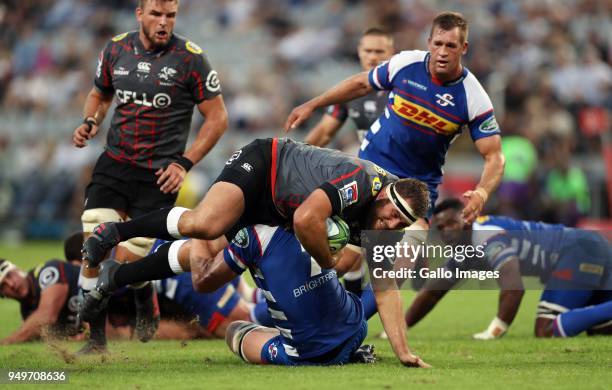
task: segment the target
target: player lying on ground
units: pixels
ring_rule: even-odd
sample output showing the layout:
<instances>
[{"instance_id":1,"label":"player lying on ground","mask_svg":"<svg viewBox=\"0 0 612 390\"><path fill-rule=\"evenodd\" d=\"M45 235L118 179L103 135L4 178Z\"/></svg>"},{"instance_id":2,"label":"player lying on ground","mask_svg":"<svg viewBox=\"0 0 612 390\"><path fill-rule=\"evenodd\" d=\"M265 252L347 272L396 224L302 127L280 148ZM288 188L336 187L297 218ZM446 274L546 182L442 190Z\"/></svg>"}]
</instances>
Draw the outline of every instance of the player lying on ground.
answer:
<instances>
[{"instance_id":1,"label":"player lying on ground","mask_svg":"<svg viewBox=\"0 0 612 390\"><path fill-rule=\"evenodd\" d=\"M484 259L467 258L460 262L450 258L444 267L452 272L454 277L447 279L431 279L419 293L406 314L406 322L409 328L418 323L459 280L455 278L455 269L464 270L476 267L500 271L498 280L501 290L497 315L486 330L474 335L474 339L487 340L503 336L514 319L524 293L521 276L538 276L545 285L538 307L535 329L535 337L574 336L586 330L597 333L610 332L612 316L612 246L597 233L538 222L518 221L506 217L492 216L482 217L472 224L465 224L461 218L462 202L457 199L449 199L442 202L435 208L432 226L437 227L444 242L453 245L483 245Z\"/></svg>"},{"instance_id":2,"label":"player lying on ground","mask_svg":"<svg viewBox=\"0 0 612 390\"><path fill-rule=\"evenodd\" d=\"M20 328L4 339L0 341L0 344L9 344L28 341L41 337L44 329L48 327L50 337L64 337L73 336L81 332L81 327L77 319L78 309L79 289L77 284L80 267L61 260L51 260L31 270L27 273L21 270L8 260L0 259L0 296L15 299L20 303L20 311L24 322Z\"/></svg>"},{"instance_id":3,"label":"player lying on ground","mask_svg":"<svg viewBox=\"0 0 612 390\"><path fill-rule=\"evenodd\" d=\"M372 290L368 290L362 302L357 296L346 291L339 282L334 269L322 269L300 244L293 233L282 228L256 225L240 230L231 244L203 266L200 280L206 291L213 291L231 281L248 269L264 296L270 318L265 327L249 321L235 321L230 325L225 336L231 350L247 362L284 365L343 364L355 359L356 354L373 362L370 347L358 351L367 333L367 318L377 312ZM197 240L181 240L168 245L180 263L188 262L198 250ZM119 265L113 259L102 263L102 278L106 275L105 270Z\"/></svg>"},{"instance_id":4,"label":"player lying on ground","mask_svg":"<svg viewBox=\"0 0 612 390\"><path fill-rule=\"evenodd\" d=\"M160 279L191 270L195 290L207 289L201 280L203 268L233 237L244 227L259 224L275 226L291 226L305 249L322 268L332 268L336 263L328 246L326 220L333 215L340 215L351 227L351 243L359 246L361 229L387 230L400 229L410 225L423 216L429 207L427 186L415 179L399 179L370 162L336 151L314 147L286 139L266 139L255 141L236 152L227 162L222 172L196 209L167 208L124 223L104 224L97 227L94 235L84 244L85 256L96 266L111 248L123 240L142 235L169 240L185 236L205 240L198 244L207 247L197 252L201 255L186 264L178 262L175 249L162 246L156 253L136 262L118 266L111 280L101 281L85 301L81 314L85 317L93 317L116 286L140 281ZM401 297L396 289L375 292L379 313L395 353L405 365L419 365L420 360L412 354L407 346L401 312Z\"/></svg>"}]
</instances>

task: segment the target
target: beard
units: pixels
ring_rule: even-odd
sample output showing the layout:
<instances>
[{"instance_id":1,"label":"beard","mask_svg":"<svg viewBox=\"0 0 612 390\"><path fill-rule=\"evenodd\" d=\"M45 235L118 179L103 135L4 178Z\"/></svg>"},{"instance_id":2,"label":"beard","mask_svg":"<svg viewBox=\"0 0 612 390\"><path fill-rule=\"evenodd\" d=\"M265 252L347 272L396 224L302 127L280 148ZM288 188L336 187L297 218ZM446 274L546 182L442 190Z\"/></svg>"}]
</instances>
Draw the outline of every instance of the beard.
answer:
<instances>
[{"instance_id":1,"label":"beard","mask_svg":"<svg viewBox=\"0 0 612 390\"><path fill-rule=\"evenodd\" d=\"M159 38L156 34L155 31L153 31L144 25L142 25L142 29L144 34L147 39L155 49L157 49L165 46L169 41L172 34L172 32L171 31L167 33L164 39Z\"/></svg>"},{"instance_id":2,"label":"beard","mask_svg":"<svg viewBox=\"0 0 612 390\"><path fill-rule=\"evenodd\" d=\"M367 229L374 230L381 230L381 228L376 226L378 221L379 221L378 216L378 211L386 206L390 201L387 199L376 199L370 207L367 213L366 222Z\"/></svg>"}]
</instances>

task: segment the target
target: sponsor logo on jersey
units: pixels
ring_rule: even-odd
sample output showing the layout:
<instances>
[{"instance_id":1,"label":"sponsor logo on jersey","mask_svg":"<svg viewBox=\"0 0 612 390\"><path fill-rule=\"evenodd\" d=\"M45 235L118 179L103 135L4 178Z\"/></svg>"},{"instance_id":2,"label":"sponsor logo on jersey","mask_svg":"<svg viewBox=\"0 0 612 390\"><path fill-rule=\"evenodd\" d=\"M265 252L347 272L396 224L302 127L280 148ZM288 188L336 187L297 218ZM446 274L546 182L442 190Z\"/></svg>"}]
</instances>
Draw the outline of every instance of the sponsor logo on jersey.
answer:
<instances>
[{"instance_id":1,"label":"sponsor logo on jersey","mask_svg":"<svg viewBox=\"0 0 612 390\"><path fill-rule=\"evenodd\" d=\"M232 243L239 247L243 248L247 248L249 244L249 237L248 232L246 228L242 228L244 229L239 230L237 234L235 236L232 241Z\"/></svg>"},{"instance_id":2,"label":"sponsor logo on jersey","mask_svg":"<svg viewBox=\"0 0 612 390\"><path fill-rule=\"evenodd\" d=\"M139 80L141 82L148 77L151 69L151 63L147 62L139 62L137 65L137 76Z\"/></svg>"},{"instance_id":3,"label":"sponsor logo on jersey","mask_svg":"<svg viewBox=\"0 0 612 390\"><path fill-rule=\"evenodd\" d=\"M211 70L207 76L205 84L207 90L213 93L219 91L221 87L217 72L215 70Z\"/></svg>"},{"instance_id":4,"label":"sponsor logo on jersey","mask_svg":"<svg viewBox=\"0 0 612 390\"><path fill-rule=\"evenodd\" d=\"M133 103L141 106L158 108L159 109L167 108L171 103L171 99L169 95L165 93L158 93L154 95L152 100L149 99L146 93L140 93L132 91L117 89L116 94L118 101L124 104Z\"/></svg>"},{"instance_id":5,"label":"sponsor logo on jersey","mask_svg":"<svg viewBox=\"0 0 612 390\"><path fill-rule=\"evenodd\" d=\"M251 172L253 168L252 169L252 165L248 163L245 163L241 166L245 171L250 172Z\"/></svg>"},{"instance_id":6,"label":"sponsor logo on jersey","mask_svg":"<svg viewBox=\"0 0 612 390\"><path fill-rule=\"evenodd\" d=\"M340 195L343 204L343 208L355 203L358 201L358 188L357 183L358 182L354 181L342 187L339 191Z\"/></svg>"},{"instance_id":7,"label":"sponsor logo on jersey","mask_svg":"<svg viewBox=\"0 0 612 390\"><path fill-rule=\"evenodd\" d=\"M388 172L379 166L373 163L372 163L376 172L382 176L385 177L387 176Z\"/></svg>"},{"instance_id":8,"label":"sponsor logo on jersey","mask_svg":"<svg viewBox=\"0 0 612 390\"><path fill-rule=\"evenodd\" d=\"M170 67L164 66L158 74L158 78L168 81L172 78L176 76L177 72L175 69Z\"/></svg>"},{"instance_id":9,"label":"sponsor logo on jersey","mask_svg":"<svg viewBox=\"0 0 612 390\"><path fill-rule=\"evenodd\" d=\"M600 265L596 264L588 263L580 263L579 270L584 273L589 273L599 275L603 275L604 271L604 267Z\"/></svg>"},{"instance_id":10,"label":"sponsor logo on jersey","mask_svg":"<svg viewBox=\"0 0 612 390\"><path fill-rule=\"evenodd\" d=\"M319 287L336 278L337 274L335 270L331 270L314 279L312 279L294 289L293 290L294 297L297 298L303 294L307 293Z\"/></svg>"},{"instance_id":11,"label":"sponsor logo on jersey","mask_svg":"<svg viewBox=\"0 0 612 390\"><path fill-rule=\"evenodd\" d=\"M421 84L409 79L404 79L403 82L413 87L423 91L427 91L427 87Z\"/></svg>"},{"instance_id":12,"label":"sponsor logo on jersey","mask_svg":"<svg viewBox=\"0 0 612 390\"><path fill-rule=\"evenodd\" d=\"M372 195L375 196L379 193L382 187L382 183L379 177L374 177L372 184Z\"/></svg>"},{"instance_id":13,"label":"sponsor logo on jersey","mask_svg":"<svg viewBox=\"0 0 612 390\"><path fill-rule=\"evenodd\" d=\"M459 124L452 122L436 114L430 110L420 105L405 99L399 95L395 95L394 102L392 107L394 112L398 115L420 125L431 129L437 133L445 135L451 135L459 130Z\"/></svg>"},{"instance_id":14,"label":"sponsor logo on jersey","mask_svg":"<svg viewBox=\"0 0 612 390\"><path fill-rule=\"evenodd\" d=\"M40 288L44 289L49 286L55 284L59 280L60 274L58 269L52 266L43 269L40 273L39 277L38 277Z\"/></svg>"},{"instance_id":15,"label":"sponsor logo on jersey","mask_svg":"<svg viewBox=\"0 0 612 390\"><path fill-rule=\"evenodd\" d=\"M187 50L195 54L201 54L203 51L199 46L194 43L190 41L188 41L187 40L186 45Z\"/></svg>"},{"instance_id":16,"label":"sponsor logo on jersey","mask_svg":"<svg viewBox=\"0 0 612 390\"><path fill-rule=\"evenodd\" d=\"M486 120L481 123L479 127L479 130L484 133L490 133L494 132L499 131L499 127L494 115Z\"/></svg>"},{"instance_id":17,"label":"sponsor logo on jersey","mask_svg":"<svg viewBox=\"0 0 612 390\"><path fill-rule=\"evenodd\" d=\"M138 72L147 73L149 73L151 68L151 63L147 62L139 62L137 66L137 68Z\"/></svg>"},{"instance_id":18,"label":"sponsor logo on jersey","mask_svg":"<svg viewBox=\"0 0 612 390\"><path fill-rule=\"evenodd\" d=\"M444 107L448 105L455 106L455 104L452 100L455 98L451 95L452 94L446 93L442 95L438 94L434 95L439 99L435 102Z\"/></svg>"},{"instance_id":19,"label":"sponsor logo on jersey","mask_svg":"<svg viewBox=\"0 0 612 390\"><path fill-rule=\"evenodd\" d=\"M120 76L126 76L130 74L129 70L125 69L125 68L121 66L116 69L114 69L113 74L113 75Z\"/></svg>"},{"instance_id":20,"label":"sponsor logo on jersey","mask_svg":"<svg viewBox=\"0 0 612 390\"><path fill-rule=\"evenodd\" d=\"M233 153L231 157L229 158L225 164L225 165L229 165L234 161L239 158L242 152L242 149L239 150Z\"/></svg>"},{"instance_id":21,"label":"sponsor logo on jersey","mask_svg":"<svg viewBox=\"0 0 612 390\"><path fill-rule=\"evenodd\" d=\"M115 36L111 39L113 42L117 42L125 38L128 34L128 32L124 32L126 33L119 34Z\"/></svg>"}]
</instances>

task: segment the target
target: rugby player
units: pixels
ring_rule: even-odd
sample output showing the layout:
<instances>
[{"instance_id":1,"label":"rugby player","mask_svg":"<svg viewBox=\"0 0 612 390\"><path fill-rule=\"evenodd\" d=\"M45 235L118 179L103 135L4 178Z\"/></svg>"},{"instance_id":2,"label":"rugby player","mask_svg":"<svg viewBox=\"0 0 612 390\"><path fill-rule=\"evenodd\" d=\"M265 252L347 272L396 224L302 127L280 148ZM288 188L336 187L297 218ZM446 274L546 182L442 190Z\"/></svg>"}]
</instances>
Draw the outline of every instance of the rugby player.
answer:
<instances>
[{"instance_id":1,"label":"rugby player","mask_svg":"<svg viewBox=\"0 0 612 390\"><path fill-rule=\"evenodd\" d=\"M18 343L36 339L42 336L43 329L48 327L50 336L59 337L74 336L82 330L77 317L78 311L79 289L77 284L80 267L61 260L51 260L27 272L20 270L16 265L5 259L0 259L0 296L17 300L20 304L20 311L24 322L15 332L0 341L0 344L7 344Z\"/></svg>"},{"instance_id":2,"label":"rugby player","mask_svg":"<svg viewBox=\"0 0 612 390\"><path fill-rule=\"evenodd\" d=\"M452 272L452 278L430 279L414 300L406 315L406 323L410 328L419 322L460 279L456 278L456 269L464 270L479 268L499 271L498 283L501 289L497 314L487 329L474 335L474 339L487 340L498 338L505 334L515 317L524 293L521 276L537 276L545 285L537 310L535 333L536 337L572 336L595 327L594 332L610 331L612 316L612 245L596 232L568 228L562 225L552 225L539 222L521 221L499 216L487 216L478 218L473 224L465 224L461 216L463 205L459 199L446 199L435 208L432 223L439 231L443 241L453 245L483 246L484 259L468 258L461 261L450 259L444 267Z\"/></svg>"},{"instance_id":3,"label":"rugby player","mask_svg":"<svg viewBox=\"0 0 612 390\"><path fill-rule=\"evenodd\" d=\"M118 243L135 236L144 235L169 240L185 237L198 238L190 262L179 262L172 244L163 245L153 254L137 262L113 266L112 275L107 267L107 274L85 301L81 312L83 316L94 316L115 286L167 277L191 270L195 290L206 288L200 280L203 270L219 251L244 227L259 224L292 227L300 242L321 268L332 268L337 263L328 246L326 219L337 214L346 221L351 230L351 244L360 245L360 233L363 229L386 230L400 229L410 225L425 215L429 207L429 196L426 185L415 179L399 179L370 162L337 151L315 147L285 139L274 139L257 140L235 152L226 163L222 172L198 206L193 210L181 208L166 208L123 223L108 223L100 225L84 245L84 254L95 265L104 258L103 254ZM398 290L375 291L380 315L395 353L402 362L408 365L418 365L418 359L411 354L406 343L401 311L401 300Z\"/></svg>"},{"instance_id":4,"label":"rugby player","mask_svg":"<svg viewBox=\"0 0 612 390\"><path fill-rule=\"evenodd\" d=\"M139 0L135 13L140 26L138 31L123 33L112 38L100 54L94 84L86 99L83 110L84 122L73 131L73 144L78 147L85 147L88 141L97 135L99 128L114 98L117 104L110 126L105 149L97 161L91 181L86 190L86 199L82 219L84 232L90 234L95 226L104 222L117 222L140 216L147 212L172 205L188 171L212 149L227 128L227 116L217 72L213 70L201 48L193 42L174 33L179 0ZM159 317L154 291L148 283L136 287L137 320L136 333L140 340L146 341L154 335ZM132 261L146 255L152 246L155 239L134 237L118 246L114 257L123 261ZM105 349L104 312L97 318L89 319L91 327L90 341L81 352L93 352ZM194 105L205 119L193 144L185 151ZM98 269L86 263L82 270L82 288L86 292L95 287Z\"/></svg>"},{"instance_id":5,"label":"rugby player","mask_svg":"<svg viewBox=\"0 0 612 390\"><path fill-rule=\"evenodd\" d=\"M232 243L209 264L202 276L202 285L211 290L241 274L248 269L258 287L263 291L272 321L271 327L262 326L246 321L233 321L225 335L229 348L246 362L258 364L297 365L320 365L343 364L351 362L367 334L367 318L377 311L373 298L364 306L359 298L341 287L334 269L323 269L304 249L293 233L282 228L262 225L248 226L240 231ZM183 255L179 247L179 256ZM372 355L367 361L373 361Z\"/></svg>"},{"instance_id":6,"label":"rugby player","mask_svg":"<svg viewBox=\"0 0 612 390\"><path fill-rule=\"evenodd\" d=\"M375 91L365 96L346 103L329 106L319 122L308 134L305 139L306 143L316 146L326 146L349 117L353 121L357 129L357 135L360 142L362 142L366 132L372 124L382 113L388 102L388 94L384 91ZM387 60L394 54L393 39L392 35L379 28L370 28L363 32L357 48L357 53L363 70L368 71L374 68L382 62Z\"/></svg>"},{"instance_id":7,"label":"rugby player","mask_svg":"<svg viewBox=\"0 0 612 390\"><path fill-rule=\"evenodd\" d=\"M387 91L374 91L367 95L343 104L338 104L328 107L326 112L319 122L309 133L305 138L305 142L312 145L322 147L327 145L349 117L353 121L357 129L357 134L359 142L363 141L365 134L374 121L381 115L388 102L389 97ZM361 66L364 71L368 71L374 68L382 62L387 60L394 54L393 35L379 28L368 28L362 35L357 50ZM361 293L364 271L364 264L360 262L355 262L355 268L343 276L346 289L358 295Z\"/></svg>"},{"instance_id":8,"label":"rugby player","mask_svg":"<svg viewBox=\"0 0 612 390\"><path fill-rule=\"evenodd\" d=\"M474 75L460 62L468 47L468 23L460 13L445 12L436 16L433 21L428 41L428 51L413 50L400 52L370 71L357 74L294 109L290 114L285 124L286 132L297 127L312 114L315 109L345 102L362 97L375 91L390 91L390 100L382 115L371 126L360 148L359 157L374 162L400 178L416 178L428 184L432 208L437 198L437 188L442 180L442 168L450 144L466 127L484 161L483 172L476 188L463 194L467 201L463 211L466 222L470 223L480 214L489 196L498 187L503 174L504 160L501 148L500 130L495 118L490 99Z\"/></svg>"}]
</instances>

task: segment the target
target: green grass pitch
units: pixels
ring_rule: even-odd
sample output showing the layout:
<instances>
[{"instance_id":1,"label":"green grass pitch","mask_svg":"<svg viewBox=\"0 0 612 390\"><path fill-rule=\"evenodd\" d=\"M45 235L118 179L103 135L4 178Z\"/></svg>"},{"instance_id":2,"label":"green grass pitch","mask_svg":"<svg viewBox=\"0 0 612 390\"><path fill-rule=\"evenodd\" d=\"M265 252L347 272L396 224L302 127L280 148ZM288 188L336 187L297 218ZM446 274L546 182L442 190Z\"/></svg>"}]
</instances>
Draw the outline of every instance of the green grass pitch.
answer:
<instances>
[{"instance_id":1,"label":"green grass pitch","mask_svg":"<svg viewBox=\"0 0 612 390\"><path fill-rule=\"evenodd\" d=\"M343 389L476 388L582 389L593 388L610 389L612 385L612 337L535 340L532 335L535 308L539 295L539 291L528 291L520 311L509 333L501 340L481 342L471 340L471 334L483 330L496 313L497 291L456 291L450 293L425 320L409 332L409 342L414 351L435 367L429 370L403 368L394 357L387 341L374 338L382 328L377 316L371 320L368 342L376 345L379 361L373 365L352 365L337 367L297 367L249 366L230 353L222 340L190 341L182 344L178 341L155 341L144 344L134 341L110 342L111 355L72 360L60 351L76 351L81 343L66 342L51 346L41 342L0 347L0 369L59 370L69 371L69 385L90 388L153 389L164 388L239 389L316 389L339 388ZM27 269L36 264L54 257L62 258L62 249L60 243L30 243L24 246L0 245L0 255ZM0 299L0 338L6 336L21 323L16 302ZM410 303L411 293L405 293L405 304Z\"/></svg>"}]
</instances>

